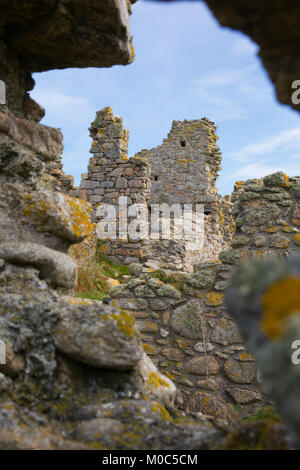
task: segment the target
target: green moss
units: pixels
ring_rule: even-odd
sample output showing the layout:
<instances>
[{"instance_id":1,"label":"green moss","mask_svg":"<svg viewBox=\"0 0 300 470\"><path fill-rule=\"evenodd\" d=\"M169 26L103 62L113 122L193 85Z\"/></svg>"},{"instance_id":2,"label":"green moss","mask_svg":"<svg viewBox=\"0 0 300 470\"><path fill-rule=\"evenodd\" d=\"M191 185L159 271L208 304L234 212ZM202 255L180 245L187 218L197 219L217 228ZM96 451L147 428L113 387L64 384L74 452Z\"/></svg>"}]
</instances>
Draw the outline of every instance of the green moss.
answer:
<instances>
[{"instance_id":1,"label":"green moss","mask_svg":"<svg viewBox=\"0 0 300 470\"><path fill-rule=\"evenodd\" d=\"M155 270L148 275L153 278L158 279L163 282L163 283L168 284L174 287L178 290L183 293L184 291L185 280L183 279L179 279L174 276L165 274L165 271L161 270Z\"/></svg>"},{"instance_id":2,"label":"green moss","mask_svg":"<svg viewBox=\"0 0 300 470\"><path fill-rule=\"evenodd\" d=\"M102 247L103 247L102 243L99 239L97 243L96 254L96 259L97 261L101 266L104 274L115 279L119 279L121 276L126 275L130 275L130 271L128 266L114 263L110 260L103 254Z\"/></svg>"},{"instance_id":3,"label":"green moss","mask_svg":"<svg viewBox=\"0 0 300 470\"><path fill-rule=\"evenodd\" d=\"M99 290L91 291L88 292L79 290L76 291L75 296L76 298L80 298L92 300L99 300L99 301L103 300L103 298L108 296L109 294L109 290L107 289L100 290L99 288Z\"/></svg>"},{"instance_id":4,"label":"green moss","mask_svg":"<svg viewBox=\"0 0 300 470\"><path fill-rule=\"evenodd\" d=\"M269 422L276 423L277 423L281 422L281 418L273 406L267 406L258 409L251 415L244 418L245 423L246 422L267 421Z\"/></svg>"},{"instance_id":5,"label":"green moss","mask_svg":"<svg viewBox=\"0 0 300 470\"><path fill-rule=\"evenodd\" d=\"M69 254L78 263L78 279L75 294L76 297L84 298L94 300L101 300L105 297L108 296L112 285L107 280L112 278L122 283L122 276L130 274L129 268L124 265L119 265L115 264L106 258L101 251L99 242L95 253L93 253L94 248L85 247L84 243L71 247Z\"/></svg>"}]
</instances>

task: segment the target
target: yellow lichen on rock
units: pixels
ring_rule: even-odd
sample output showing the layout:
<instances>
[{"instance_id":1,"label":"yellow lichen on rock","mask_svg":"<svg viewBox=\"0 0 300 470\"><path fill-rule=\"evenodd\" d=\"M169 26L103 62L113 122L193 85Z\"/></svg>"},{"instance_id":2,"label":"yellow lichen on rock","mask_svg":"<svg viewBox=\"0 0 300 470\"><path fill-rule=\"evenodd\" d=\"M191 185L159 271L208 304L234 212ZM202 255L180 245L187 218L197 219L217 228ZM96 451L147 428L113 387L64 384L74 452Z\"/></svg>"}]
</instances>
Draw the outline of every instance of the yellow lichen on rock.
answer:
<instances>
[{"instance_id":1,"label":"yellow lichen on rock","mask_svg":"<svg viewBox=\"0 0 300 470\"><path fill-rule=\"evenodd\" d=\"M275 340L281 337L286 327L287 320L293 315L300 313L300 278L289 277L270 286L263 296L262 303L263 316L261 322L262 329L268 337Z\"/></svg>"},{"instance_id":2,"label":"yellow lichen on rock","mask_svg":"<svg viewBox=\"0 0 300 470\"><path fill-rule=\"evenodd\" d=\"M90 219L91 206L88 202L81 199L73 198L61 193L55 193L51 191L38 192L33 196L29 193L20 193L20 199L23 210L23 215L30 220L34 225L38 226L41 231L53 233L58 233L62 237L70 240L76 243L82 240L93 231L93 226Z\"/></svg>"},{"instance_id":3,"label":"yellow lichen on rock","mask_svg":"<svg viewBox=\"0 0 300 470\"><path fill-rule=\"evenodd\" d=\"M70 209L71 217L72 230L75 236L79 239L83 239L92 232L93 228L90 218L91 207L88 202L80 199L72 198L68 196L63 196L65 197Z\"/></svg>"},{"instance_id":4,"label":"yellow lichen on rock","mask_svg":"<svg viewBox=\"0 0 300 470\"><path fill-rule=\"evenodd\" d=\"M205 299L206 304L213 306L220 306L223 302L224 294L215 292L208 292L206 295L206 301Z\"/></svg>"}]
</instances>

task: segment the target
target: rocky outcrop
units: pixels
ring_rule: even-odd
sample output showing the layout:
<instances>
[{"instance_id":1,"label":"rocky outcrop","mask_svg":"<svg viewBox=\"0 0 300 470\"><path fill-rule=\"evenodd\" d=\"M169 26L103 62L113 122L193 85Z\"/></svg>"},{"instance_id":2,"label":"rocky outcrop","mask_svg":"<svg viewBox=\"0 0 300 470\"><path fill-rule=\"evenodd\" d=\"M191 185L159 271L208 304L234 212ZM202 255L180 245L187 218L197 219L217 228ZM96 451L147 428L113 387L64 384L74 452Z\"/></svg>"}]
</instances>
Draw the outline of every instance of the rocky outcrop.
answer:
<instances>
[{"instance_id":1,"label":"rocky outcrop","mask_svg":"<svg viewBox=\"0 0 300 470\"><path fill-rule=\"evenodd\" d=\"M272 256L283 258L299 253L300 237L299 229L300 225L300 177L288 177L284 172L278 172L260 179L236 183L232 199L234 203L233 212L235 218L236 230L232 243L232 249L223 254L221 259L234 264L248 257L266 258Z\"/></svg>"},{"instance_id":2,"label":"rocky outcrop","mask_svg":"<svg viewBox=\"0 0 300 470\"><path fill-rule=\"evenodd\" d=\"M300 105L292 102L291 97L293 92L292 83L300 78L300 68L298 58L298 47L300 36L297 19L300 13L300 7L297 0L292 0L288 2L281 0L262 2L259 0L231 0L224 2L217 0L205 0L208 6L219 22L223 26L238 30L248 35L252 40L260 46L259 55L266 70L275 86L278 100L282 103L290 106L295 109L300 110ZM157 1L172 2L178 0L159 0Z\"/></svg>"},{"instance_id":3,"label":"rocky outcrop","mask_svg":"<svg viewBox=\"0 0 300 470\"><path fill-rule=\"evenodd\" d=\"M220 435L205 418L200 416L196 419L180 416L173 406L175 387L169 378L163 376L143 353L134 326L134 318L124 310L105 307L101 304L67 297L62 298L40 278L38 270L2 261L0 272L0 338L5 342L7 351L7 364L0 366L0 419L1 425L0 448L11 449L88 449L115 449L182 448L191 449L212 447Z\"/></svg>"},{"instance_id":4,"label":"rocky outcrop","mask_svg":"<svg viewBox=\"0 0 300 470\"><path fill-rule=\"evenodd\" d=\"M246 264L237 271L232 280L226 296L227 305L238 324L244 338L255 355L262 378L265 390L274 401L278 410L287 426L293 433L298 445L300 440L299 379L299 354L300 320L299 314L300 304L299 288L300 282L300 261L299 257L282 262L272 259L261 261L256 261Z\"/></svg>"},{"instance_id":5,"label":"rocky outcrop","mask_svg":"<svg viewBox=\"0 0 300 470\"><path fill-rule=\"evenodd\" d=\"M91 206L87 201L64 194L73 187L61 170L62 136L60 130L37 124L45 111L29 98L28 92L34 85L30 72L70 66L106 66L129 63L133 57L128 20L130 3L126 0L54 2L50 0L39 2L33 0L25 2L2 2L0 8L0 77L7 85L7 103L0 107L0 341L5 344L6 364L0 364L0 449L197 449L213 447L220 433L203 415L182 415L174 408L175 384L161 373L144 353L131 313L124 309L77 299L70 296L76 283L76 266L68 254L69 245L82 241L94 229L90 219Z\"/></svg>"},{"instance_id":6,"label":"rocky outcrop","mask_svg":"<svg viewBox=\"0 0 300 470\"><path fill-rule=\"evenodd\" d=\"M43 115L43 110L29 97L28 93L35 85L30 73L50 70L54 68L79 67L109 67L116 64L126 65L134 59L134 52L131 40L129 19L130 11L130 2L126 0L109 0L99 2L94 0L88 0L83 3L72 0L62 1L46 0L41 1L31 0L26 2L12 1L1 1L0 12L0 45L1 61L0 78L6 83L7 91L7 105L15 114L38 122Z\"/></svg>"}]
</instances>

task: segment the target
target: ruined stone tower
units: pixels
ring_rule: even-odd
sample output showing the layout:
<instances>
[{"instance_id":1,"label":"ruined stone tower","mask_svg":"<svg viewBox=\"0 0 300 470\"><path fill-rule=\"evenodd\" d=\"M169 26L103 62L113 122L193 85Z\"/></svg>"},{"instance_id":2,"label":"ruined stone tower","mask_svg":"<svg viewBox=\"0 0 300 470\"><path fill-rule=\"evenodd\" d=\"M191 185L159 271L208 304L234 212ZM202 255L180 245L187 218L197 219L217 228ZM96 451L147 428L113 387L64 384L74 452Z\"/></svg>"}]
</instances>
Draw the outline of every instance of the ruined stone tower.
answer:
<instances>
[{"instance_id":1,"label":"ruined stone tower","mask_svg":"<svg viewBox=\"0 0 300 470\"><path fill-rule=\"evenodd\" d=\"M215 132L217 127L206 118L199 120L187 121L173 121L171 130L167 137L160 146L150 150L144 150L136 155L147 158L151 168L151 203L158 203L165 202L182 204L191 203L206 203L206 211L210 211L210 205L216 201L218 194L215 188L215 184L221 161L221 153L219 148L216 144L218 137Z\"/></svg>"},{"instance_id":2,"label":"ruined stone tower","mask_svg":"<svg viewBox=\"0 0 300 470\"><path fill-rule=\"evenodd\" d=\"M143 150L130 159L127 154L128 132L123 127L122 118L114 117L111 108L105 108L97 113L95 121L91 125L90 132L93 142L90 152L94 155L89 161L88 174L84 175L79 189L73 194L91 202L93 208L92 217L94 222L99 222L103 214L97 213L98 205L109 204L117 207L120 197L126 198L128 209L134 204L138 204L150 214L152 205L156 204L163 208L162 204L177 205L183 209L185 205L190 204L195 212L197 203L203 210L204 242L200 249L192 249L186 240L174 239L173 234L170 239L164 239L163 232L160 240L154 240L144 236L142 240L124 240L118 234L115 239L102 243L102 248L107 256L114 260L128 264L132 262L143 261L151 267L164 267L174 270L192 271L193 264L206 260L217 259L220 251L226 248L232 232L231 221L229 214L229 203L220 196L215 186L221 160L221 153L217 143L216 126L206 118L192 121L174 121L170 133L160 146L151 150ZM112 224L117 223L114 216L110 219ZM176 217L172 211L173 223ZM223 215L227 210L227 218ZM162 212L161 217L165 217Z\"/></svg>"},{"instance_id":3,"label":"ruined stone tower","mask_svg":"<svg viewBox=\"0 0 300 470\"><path fill-rule=\"evenodd\" d=\"M143 150L136 155L141 158L146 158L151 169L151 204L180 204L183 208L184 204L191 204L195 210L196 204L203 205L204 217L204 242L202 248L198 250L189 250L187 243L175 242L166 240L158 244L150 244L155 256L153 257L164 261L169 268L177 270L181 269L191 271L193 264L206 260L217 259L221 250L226 248L232 232L232 222L230 214L228 201L221 198L215 185L221 163L221 152L217 144L216 126L207 118L196 120L173 121L171 129L167 137L160 146L150 150ZM225 220L224 211L227 216Z\"/></svg>"}]
</instances>

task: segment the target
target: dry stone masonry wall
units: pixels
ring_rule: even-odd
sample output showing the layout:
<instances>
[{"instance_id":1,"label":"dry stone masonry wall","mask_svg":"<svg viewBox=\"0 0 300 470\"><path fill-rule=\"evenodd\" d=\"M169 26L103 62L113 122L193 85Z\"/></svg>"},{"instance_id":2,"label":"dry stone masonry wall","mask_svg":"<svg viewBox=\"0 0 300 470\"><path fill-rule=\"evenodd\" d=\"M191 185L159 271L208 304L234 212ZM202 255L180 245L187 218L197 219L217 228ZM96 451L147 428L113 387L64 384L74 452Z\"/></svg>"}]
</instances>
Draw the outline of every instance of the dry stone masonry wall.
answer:
<instances>
[{"instance_id":1,"label":"dry stone masonry wall","mask_svg":"<svg viewBox=\"0 0 300 470\"><path fill-rule=\"evenodd\" d=\"M222 199L217 190L215 185L221 163L221 153L217 143L216 126L207 118L196 120L173 121L171 130L168 136L161 145L153 149L140 151L137 156L146 158L151 168L151 204L180 204L183 208L184 204L192 204L194 211L196 204L203 205L204 217L204 243L201 249L189 251L186 243L174 242L174 240L150 244L150 250L149 257L160 259L171 269L192 271L192 264L205 260L217 259L220 251L226 247L231 231L227 229L231 222L229 206L231 202ZM222 202L226 213L226 219L223 211Z\"/></svg>"},{"instance_id":2,"label":"dry stone masonry wall","mask_svg":"<svg viewBox=\"0 0 300 470\"><path fill-rule=\"evenodd\" d=\"M127 157L128 132L124 130L121 118L114 117L110 108L105 108L98 112L90 130L93 141L91 152L93 156L90 160L88 174L84 175L79 188L70 193L90 201L93 207L92 217L95 222L99 222L100 218L96 216L97 207L101 204L108 203L116 206L120 196L127 197L128 206L137 203L147 207L150 216L152 204L160 205L161 210L165 204L177 204L183 211L184 205L190 204L195 214L197 204L203 206L204 216L204 230L205 234L203 246L197 250L191 250L186 240L176 240L172 235L170 240L160 238L159 240L145 239L131 243L122 243L121 239L102 244L102 248L113 259L121 260L127 264L136 261L148 262L149 266L161 265L174 270L192 271L193 264L207 259L217 259L219 252L227 247L233 231L230 198L221 198L215 186L215 182L220 168L221 152L216 144L217 138L215 125L207 119L180 122L174 121L168 138L164 140L163 144L155 149L141 151L132 158ZM171 210L171 226L175 221ZM160 222L166 216L162 211Z\"/></svg>"},{"instance_id":3,"label":"dry stone masonry wall","mask_svg":"<svg viewBox=\"0 0 300 470\"><path fill-rule=\"evenodd\" d=\"M148 240L135 244L107 241L102 241L100 247L103 254L118 256L125 263L140 261L144 264L131 264L133 277L128 283L112 288L113 305L132 311L142 338L145 351L152 357L157 367L178 385L177 406L188 411L199 411L219 417L229 423L236 418L234 407L238 406L241 414L245 415L268 402L257 381L257 372L254 357L245 349L236 326L223 304L223 294L233 270L242 261L249 257L289 256L298 251L299 239L299 177L288 178L282 171L261 179L236 183L232 197L221 198L215 186L221 158L216 142L215 127L208 119L180 122L174 121L168 138L156 149L140 151L132 160L127 158L127 144L128 134L124 131L120 118L114 118L110 108L98 112L91 129L93 143L88 175L83 180L78 194L91 201L95 212L99 203L116 204L120 195L131 197L130 182L124 176L128 167L131 178L137 176L141 166L143 171L140 187L131 200L149 204L204 204L205 218L205 253L188 257L184 242L172 240ZM113 145L109 127L112 123L117 124L119 131L118 137ZM135 159L144 163L135 167ZM192 268L193 274L185 273Z\"/></svg>"},{"instance_id":4,"label":"dry stone masonry wall","mask_svg":"<svg viewBox=\"0 0 300 470\"><path fill-rule=\"evenodd\" d=\"M147 205L150 195L150 188L149 167L145 159L137 157L129 159L127 155L128 139L128 131L124 129L122 119L113 115L111 108L105 108L97 113L96 118L90 128L90 134L93 139L92 147L90 151L93 155L89 162L88 173L81 183L79 190L71 192L74 195L78 195L92 204L92 219L95 224L103 218L97 215L97 209L100 205L109 204L114 207L116 217L112 217L111 222L116 224L117 231L115 240L102 240L100 251L113 260L127 264L140 261L142 254L142 243L131 240L122 241L119 236L118 224L119 208L118 204L120 197L126 198L127 210L134 204L139 204L147 213Z\"/></svg>"},{"instance_id":5,"label":"dry stone masonry wall","mask_svg":"<svg viewBox=\"0 0 300 470\"><path fill-rule=\"evenodd\" d=\"M278 172L260 179L236 183L233 195L234 207L233 211L236 225L236 233L232 243L232 250L225 255L223 259L241 260L248 256L262 258L274 256L281 257L289 257L299 252L300 240L300 205L299 201L300 193L300 177L289 177L282 172Z\"/></svg>"},{"instance_id":6,"label":"dry stone masonry wall","mask_svg":"<svg viewBox=\"0 0 300 470\"><path fill-rule=\"evenodd\" d=\"M157 366L176 383L179 391L177 395L177 404L181 409L215 415L229 423L237 417L233 407L238 405L240 413L245 416L266 401L258 387L254 358L247 351L242 343L237 327L228 314L223 303L224 292L231 274L231 266L225 263L209 262L196 266L194 274L175 276L162 271L142 274L142 265L130 265L131 271L136 275L127 284L113 287L111 291L112 303L133 312L136 319L136 325L140 331L145 351L151 356Z\"/></svg>"}]
</instances>

